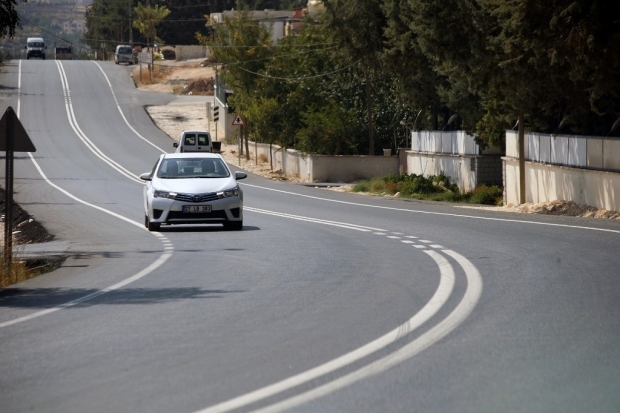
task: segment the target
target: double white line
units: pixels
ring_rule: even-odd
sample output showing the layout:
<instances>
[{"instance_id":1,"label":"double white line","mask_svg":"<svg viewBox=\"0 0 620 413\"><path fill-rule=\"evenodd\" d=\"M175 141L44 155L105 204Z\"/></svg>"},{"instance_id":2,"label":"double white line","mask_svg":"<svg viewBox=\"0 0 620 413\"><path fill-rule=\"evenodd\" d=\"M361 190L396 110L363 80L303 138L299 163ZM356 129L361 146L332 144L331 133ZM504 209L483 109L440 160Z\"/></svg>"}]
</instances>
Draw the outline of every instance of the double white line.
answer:
<instances>
[{"instance_id":1,"label":"double white line","mask_svg":"<svg viewBox=\"0 0 620 413\"><path fill-rule=\"evenodd\" d=\"M435 251L427 250L425 252L435 261L440 270L440 282L433 296L421 310L403 324L373 341L355 350L314 368L265 387L196 412L194 413L223 413L251 405L336 371L383 349L419 328L432 317L445 305L453 291L455 280L454 272L451 264L445 257ZM317 387L255 411L262 413L280 412L325 396L364 379L383 372L418 354L457 328L471 313L479 300L482 290L482 279L479 272L471 262L461 255L451 250L441 251L453 258L463 269L467 277L468 287L461 301L446 318L414 340L394 352L350 373ZM312 220L308 221L319 223L328 223Z\"/></svg>"},{"instance_id":2,"label":"double white line","mask_svg":"<svg viewBox=\"0 0 620 413\"><path fill-rule=\"evenodd\" d=\"M60 61L56 61L60 76L63 89L65 105L69 122L78 137L86 146L90 150L98 157L120 173L131 180L138 183L143 183L138 177L118 163L103 153L86 135L80 128L76 119L71 100L71 93L69 87L68 82L64 68Z\"/></svg>"}]
</instances>

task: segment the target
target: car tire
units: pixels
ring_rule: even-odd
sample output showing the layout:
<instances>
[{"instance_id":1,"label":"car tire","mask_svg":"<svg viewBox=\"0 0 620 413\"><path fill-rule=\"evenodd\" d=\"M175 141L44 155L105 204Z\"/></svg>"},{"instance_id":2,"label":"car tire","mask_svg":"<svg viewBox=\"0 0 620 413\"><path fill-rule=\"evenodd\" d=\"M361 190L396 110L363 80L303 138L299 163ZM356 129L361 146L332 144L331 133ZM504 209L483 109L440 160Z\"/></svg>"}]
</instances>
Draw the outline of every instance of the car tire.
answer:
<instances>
[{"instance_id":1,"label":"car tire","mask_svg":"<svg viewBox=\"0 0 620 413\"><path fill-rule=\"evenodd\" d=\"M228 230L240 231L243 227L243 221L228 221L223 223L224 228Z\"/></svg>"}]
</instances>

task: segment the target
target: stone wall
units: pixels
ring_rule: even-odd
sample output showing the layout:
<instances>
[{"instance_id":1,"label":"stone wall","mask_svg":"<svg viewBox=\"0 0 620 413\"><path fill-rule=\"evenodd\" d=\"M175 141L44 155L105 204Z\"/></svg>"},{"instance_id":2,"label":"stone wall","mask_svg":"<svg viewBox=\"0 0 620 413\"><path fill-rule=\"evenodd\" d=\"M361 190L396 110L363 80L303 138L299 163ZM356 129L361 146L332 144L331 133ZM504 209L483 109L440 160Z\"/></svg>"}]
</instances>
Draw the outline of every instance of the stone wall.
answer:
<instances>
[{"instance_id":1,"label":"stone wall","mask_svg":"<svg viewBox=\"0 0 620 413\"><path fill-rule=\"evenodd\" d=\"M476 185L486 184L503 186L502 163L501 156L478 156L476 159Z\"/></svg>"}]
</instances>

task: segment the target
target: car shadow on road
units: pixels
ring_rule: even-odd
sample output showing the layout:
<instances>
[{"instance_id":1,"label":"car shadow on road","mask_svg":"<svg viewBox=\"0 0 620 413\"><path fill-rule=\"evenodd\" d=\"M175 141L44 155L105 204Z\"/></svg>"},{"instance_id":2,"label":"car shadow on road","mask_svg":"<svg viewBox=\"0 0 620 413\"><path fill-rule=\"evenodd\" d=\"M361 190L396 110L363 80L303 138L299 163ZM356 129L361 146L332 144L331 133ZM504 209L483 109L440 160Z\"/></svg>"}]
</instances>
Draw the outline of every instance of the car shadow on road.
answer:
<instances>
[{"instance_id":1,"label":"car shadow on road","mask_svg":"<svg viewBox=\"0 0 620 413\"><path fill-rule=\"evenodd\" d=\"M65 288L35 288L31 289L17 288L6 288L0 291L0 308L51 308L84 298L90 295L101 294L76 304L67 308L91 307L97 305L133 305L156 304L164 302L193 299L207 299L222 298L226 295L245 292L241 290L213 290L191 287L189 288L131 288L115 290L104 293L99 289Z\"/></svg>"},{"instance_id":2,"label":"car shadow on road","mask_svg":"<svg viewBox=\"0 0 620 413\"><path fill-rule=\"evenodd\" d=\"M182 232L234 232L257 231L261 229L259 227L251 226L243 226L243 229L241 231L237 230L232 230L226 229L222 226L204 225L174 225L170 226L161 226L159 232L163 233Z\"/></svg>"}]
</instances>

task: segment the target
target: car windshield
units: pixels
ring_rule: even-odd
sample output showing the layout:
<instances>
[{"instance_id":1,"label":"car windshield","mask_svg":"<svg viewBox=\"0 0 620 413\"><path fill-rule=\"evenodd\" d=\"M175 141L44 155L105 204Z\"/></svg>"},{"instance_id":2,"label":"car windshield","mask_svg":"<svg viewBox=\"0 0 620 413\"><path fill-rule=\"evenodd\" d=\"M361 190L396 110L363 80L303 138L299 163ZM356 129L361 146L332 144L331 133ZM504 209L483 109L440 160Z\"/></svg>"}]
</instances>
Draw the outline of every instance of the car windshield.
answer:
<instances>
[{"instance_id":1,"label":"car windshield","mask_svg":"<svg viewBox=\"0 0 620 413\"><path fill-rule=\"evenodd\" d=\"M121 47L118 49L118 53L121 54L132 54L132 49L129 47Z\"/></svg>"},{"instance_id":2,"label":"car windshield","mask_svg":"<svg viewBox=\"0 0 620 413\"><path fill-rule=\"evenodd\" d=\"M28 47L43 47L44 45L43 43L39 42L28 42Z\"/></svg>"},{"instance_id":3,"label":"car windshield","mask_svg":"<svg viewBox=\"0 0 620 413\"><path fill-rule=\"evenodd\" d=\"M229 170L221 158L175 158L173 159L164 159L161 163L157 172L157 177L167 179L209 178L225 178L230 176Z\"/></svg>"}]
</instances>

